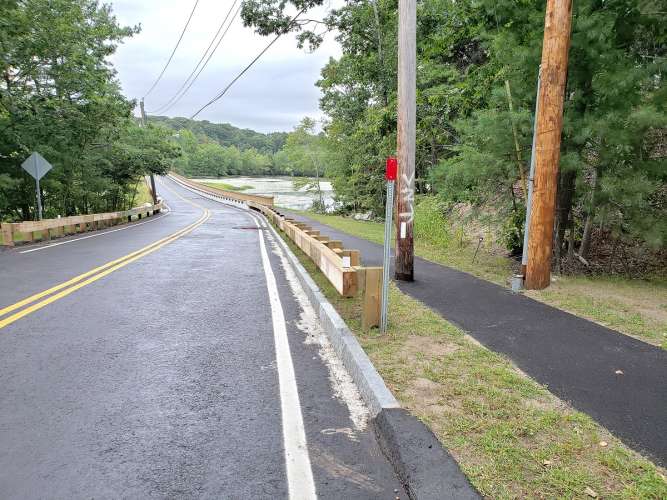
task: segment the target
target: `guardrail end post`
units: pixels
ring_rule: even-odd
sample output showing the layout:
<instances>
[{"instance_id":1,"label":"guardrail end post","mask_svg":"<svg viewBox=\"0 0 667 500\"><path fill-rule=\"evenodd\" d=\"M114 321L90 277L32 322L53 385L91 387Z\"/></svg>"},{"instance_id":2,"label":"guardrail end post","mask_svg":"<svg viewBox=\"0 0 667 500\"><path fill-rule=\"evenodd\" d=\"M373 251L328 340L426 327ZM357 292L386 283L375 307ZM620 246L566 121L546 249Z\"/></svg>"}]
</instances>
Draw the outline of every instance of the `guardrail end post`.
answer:
<instances>
[{"instance_id":1,"label":"guardrail end post","mask_svg":"<svg viewBox=\"0 0 667 500\"><path fill-rule=\"evenodd\" d=\"M0 224L0 228L3 240L3 246L13 247L14 246L12 226L8 223Z\"/></svg>"},{"instance_id":2,"label":"guardrail end post","mask_svg":"<svg viewBox=\"0 0 667 500\"><path fill-rule=\"evenodd\" d=\"M367 330L373 327L379 326L381 301L381 293L382 267L369 267L365 268L360 268L357 270L360 281L364 282L363 286L362 305L362 329ZM363 269L363 274L358 272Z\"/></svg>"}]
</instances>

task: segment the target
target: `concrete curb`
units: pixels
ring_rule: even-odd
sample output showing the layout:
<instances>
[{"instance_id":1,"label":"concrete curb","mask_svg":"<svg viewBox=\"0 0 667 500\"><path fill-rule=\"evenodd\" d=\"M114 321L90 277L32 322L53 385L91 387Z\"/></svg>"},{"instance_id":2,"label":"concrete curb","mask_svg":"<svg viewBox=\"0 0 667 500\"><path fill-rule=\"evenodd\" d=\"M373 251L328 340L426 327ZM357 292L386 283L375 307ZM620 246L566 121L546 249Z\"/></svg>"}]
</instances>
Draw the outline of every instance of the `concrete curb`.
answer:
<instances>
[{"instance_id":1,"label":"concrete curb","mask_svg":"<svg viewBox=\"0 0 667 500\"><path fill-rule=\"evenodd\" d=\"M459 499L471 500L481 498L460 469L458 464L438 440L431 430L404 409L385 409L373 421L374 430L382 451L392 464L409 497L417 500L428 499L438 500Z\"/></svg>"}]
</instances>

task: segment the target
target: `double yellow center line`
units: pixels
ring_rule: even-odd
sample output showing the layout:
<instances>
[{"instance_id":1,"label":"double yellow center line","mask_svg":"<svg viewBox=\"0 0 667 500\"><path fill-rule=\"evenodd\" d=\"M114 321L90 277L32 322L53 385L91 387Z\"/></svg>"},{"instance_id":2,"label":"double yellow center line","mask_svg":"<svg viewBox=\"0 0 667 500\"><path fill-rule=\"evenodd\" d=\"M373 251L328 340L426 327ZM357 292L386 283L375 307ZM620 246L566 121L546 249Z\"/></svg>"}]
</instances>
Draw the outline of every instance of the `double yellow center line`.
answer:
<instances>
[{"instance_id":1,"label":"double yellow center line","mask_svg":"<svg viewBox=\"0 0 667 500\"><path fill-rule=\"evenodd\" d=\"M174 233L136 251L114 260L46 290L33 295L0 310L0 329L5 327L26 316L64 297L85 286L98 280L123 267L155 251L189 233L207 221L211 216L208 209L204 209L202 215L197 221ZM15 310L20 311L11 314Z\"/></svg>"}]
</instances>

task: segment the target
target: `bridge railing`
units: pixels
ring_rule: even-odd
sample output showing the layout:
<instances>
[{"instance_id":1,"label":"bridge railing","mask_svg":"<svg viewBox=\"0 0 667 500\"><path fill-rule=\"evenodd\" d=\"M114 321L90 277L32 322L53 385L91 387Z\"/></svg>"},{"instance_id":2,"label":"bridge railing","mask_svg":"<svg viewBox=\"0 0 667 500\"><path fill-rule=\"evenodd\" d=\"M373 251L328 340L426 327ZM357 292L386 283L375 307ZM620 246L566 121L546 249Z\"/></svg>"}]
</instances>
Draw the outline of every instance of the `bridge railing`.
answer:
<instances>
[{"instance_id":1,"label":"bridge railing","mask_svg":"<svg viewBox=\"0 0 667 500\"><path fill-rule=\"evenodd\" d=\"M163 210L162 201L160 203L123 211L74 216L36 221L27 221L16 223L1 223L0 230L4 246L14 246L15 235L20 235L23 242L27 242L49 240L53 237L58 237L107 227L142 218L143 216L148 217Z\"/></svg>"},{"instance_id":2,"label":"bridge railing","mask_svg":"<svg viewBox=\"0 0 667 500\"><path fill-rule=\"evenodd\" d=\"M340 295L347 297L362 296L362 326L366 329L379 324L380 308L380 292L382 267L361 267L361 256L359 250L345 249L340 240L333 240L314 229L306 223L296 221L282 214L279 209L273 206L273 197L257 196L261 200L241 200L236 193L207 187L181 176L170 174L177 181L195 190L219 198L235 201L243 201L247 207L262 213L272 224L280 230L311 259Z\"/></svg>"},{"instance_id":3,"label":"bridge railing","mask_svg":"<svg viewBox=\"0 0 667 500\"><path fill-rule=\"evenodd\" d=\"M202 183L193 181L187 178L170 171L169 176L176 180L188 185L198 190L224 199L243 202L251 202L266 206L274 206L274 197L272 196L249 194L209 187Z\"/></svg>"}]
</instances>

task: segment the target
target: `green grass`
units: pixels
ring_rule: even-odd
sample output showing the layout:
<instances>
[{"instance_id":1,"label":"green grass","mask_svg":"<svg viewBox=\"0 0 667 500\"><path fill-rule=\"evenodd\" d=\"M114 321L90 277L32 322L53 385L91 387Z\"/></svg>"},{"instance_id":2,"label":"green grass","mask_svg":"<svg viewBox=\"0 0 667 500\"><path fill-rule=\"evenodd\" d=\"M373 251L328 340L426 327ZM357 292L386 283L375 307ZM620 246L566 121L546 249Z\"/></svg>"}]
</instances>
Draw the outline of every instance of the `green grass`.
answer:
<instances>
[{"instance_id":1,"label":"green grass","mask_svg":"<svg viewBox=\"0 0 667 500\"><path fill-rule=\"evenodd\" d=\"M526 293L531 297L570 312L587 318L647 342L667 349L667 280L659 278L647 280L633 280L615 277L565 277L558 280L548 288L539 292L531 291Z\"/></svg>"},{"instance_id":2,"label":"green grass","mask_svg":"<svg viewBox=\"0 0 667 500\"><path fill-rule=\"evenodd\" d=\"M375 328L367 333L360 329L360 300L341 298L309 258L294 245L288 242L307 270L353 331L385 381L403 406L427 424L455 457L470 480L483 495L490 498L589 498L585 489L590 488L602 498L623 499L667 499L665 471L626 447L589 417L572 409L549 393L546 389L517 370L509 360L478 345L437 314L392 286L388 334L380 336Z\"/></svg>"},{"instance_id":3,"label":"green grass","mask_svg":"<svg viewBox=\"0 0 667 500\"><path fill-rule=\"evenodd\" d=\"M235 191L239 192L247 190L254 187L250 185L234 186L230 184L221 182L211 183L213 182L203 182L202 184L212 188L217 189L229 191Z\"/></svg>"},{"instance_id":4,"label":"green grass","mask_svg":"<svg viewBox=\"0 0 667 500\"><path fill-rule=\"evenodd\" d=\"M588 277L577 277L563 276L545 290L525 292L531 297L574 314L599 323L636 338L667 349L667 283L665 279L634 280L622 278ZM432 207L418 207L415 220L415 255L471 274L506 287L508 278L517 264L507 257L494 253L489 247L488 237L484 239L475 258L477 243L466 241L461 234L449 229L445 220L434 216ZM307 216L341 231L382 245L384 232L382 223L356 220L336 215L327 215L308 212Z\"/></svg>"}]
</instances>

